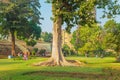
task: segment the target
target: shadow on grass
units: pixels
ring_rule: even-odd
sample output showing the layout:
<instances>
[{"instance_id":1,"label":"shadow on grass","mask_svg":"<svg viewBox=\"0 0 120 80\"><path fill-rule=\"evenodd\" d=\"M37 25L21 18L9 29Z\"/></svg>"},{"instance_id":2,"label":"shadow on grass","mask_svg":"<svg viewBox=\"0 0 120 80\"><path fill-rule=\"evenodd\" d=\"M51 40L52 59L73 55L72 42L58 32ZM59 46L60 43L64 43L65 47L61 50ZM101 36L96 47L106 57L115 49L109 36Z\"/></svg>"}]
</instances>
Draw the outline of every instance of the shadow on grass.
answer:
<instances>
[{"instance_id":1,"label":"shadow on grass","mask_svg":"<svg viewBox=\"0 0 120 80\"><path fill-rule=\"evenodd\" d=\"M73 72L75 73L69 72L55 72L51 71L53 72L49 71L36 71L32 72L25 73L22 75L28 75L32 76L39 75L43 76L56 77L66 77L77 78L81 78L81 79L85 78L94 79L92 78L96 79L98 78L99 79L104 78L106 77L102 74L88 73L81 73Z\"/></svg>"},{"instance_id":2,"label":"shadow on grass","mask_svg":"<svg viewBox=\"0 0 120 80\"><path fill-rule=\"evenodd\" d=\"M104 69L102 74L98 73L100 74L96 73L89 73L75 72L61 72L47 71L38 71L28 72L21 75L24 75L35 76L39 75L43 76L56 77L66 77L77 78L91 80L120 80L120 71L111 69L112 68L107 68L109 69Z\"/></svg>"},{"instance_id":3,"label":"shadow on grass","mask_svg":"<svg viewBox=\"0 0 120 80\"><path fill-rule=\"evenodd\" d=\"M1 62L0 65L4 65L15 64L19 64L24 62Z\"/></svg>"}]
</instances>

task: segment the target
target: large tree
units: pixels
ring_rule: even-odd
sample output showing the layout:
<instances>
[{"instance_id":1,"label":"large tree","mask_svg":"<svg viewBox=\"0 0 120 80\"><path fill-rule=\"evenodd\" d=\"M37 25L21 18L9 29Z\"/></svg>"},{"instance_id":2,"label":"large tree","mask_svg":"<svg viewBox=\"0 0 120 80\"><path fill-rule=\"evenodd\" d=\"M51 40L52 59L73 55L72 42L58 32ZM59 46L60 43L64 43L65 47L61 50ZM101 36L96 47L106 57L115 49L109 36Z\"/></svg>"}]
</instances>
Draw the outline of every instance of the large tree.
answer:
<instances>
[{"instance_id":1,"label":"large tree","mask_svg":"<svg viewBox=\"0 0 120 80\"><path fill-rule=\"evenodd\" d=\"M28 28L33 26L34 25L30 25L30 22L32 22L32 24L38 25L39 24L40 14L39 10L40 6L39 0L0 0L0 27L7 32L9 32L11 36L12 48L12 52L11 52L14 57L15 53L15 34L18 33L20 37L22 35L24 34L19 34L23 32L23 31L26 32L30 30L28 29L27 31L27 26ZM30 37L31 36L35 33L33 33L31 32L35 32L35 30L33 27L34 31L30 32L31 34L27 33L25 34ZM38 30L39 34L40 28L38 28L39 30L39 32ZM33 37L35 37L34 35Z\"/></svg>"},{"instance_id":2,"label":"large tree","mask_svg":"<svg viewBox=\"0 0 120 80\"><path fill-rule=\"evenodd\" d=\"M54 66L57 65L62 66L66 66L70 65L72 66L75 64L72 64L65 60L65 58L63 56L61 49L61 45L62 41L61 40L62 38L61 33L62 25L65 24L67 25L66 30L69 31L70 31L70 30L73 26L77 24L77 25L81 24L79 25L83 25L87 24L90 25L95 22L95 18L94 13L95 7L97 4L97 8L103 8L105 9L110 7L114 7L115 4L112 3L115 3L111 0L48 0L46 1L52 4L53 22L53 38L52 51L52 55L50 59L46 62L35 64L38 65L50 65ZM109 5L108 6L108 7L105 6ZM107 11L106 13L108 13Z\"/></svg>"}]
</instances>

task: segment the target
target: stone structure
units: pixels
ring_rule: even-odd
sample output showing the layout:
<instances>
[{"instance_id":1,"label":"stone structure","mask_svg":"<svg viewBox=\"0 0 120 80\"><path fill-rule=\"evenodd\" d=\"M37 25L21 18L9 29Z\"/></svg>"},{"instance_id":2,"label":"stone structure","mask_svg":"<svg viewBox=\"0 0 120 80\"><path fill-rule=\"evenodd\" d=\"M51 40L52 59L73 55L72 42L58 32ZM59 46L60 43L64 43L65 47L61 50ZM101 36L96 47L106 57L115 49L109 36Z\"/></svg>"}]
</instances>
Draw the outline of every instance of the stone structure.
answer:
<instances>
[{"instance_id":1,"label":"stone structure","mask_svg":"<svg viewBox=\"0 0 120 80\"><path fill-rule=\"evenodd\" d=\"M62 30L62 45L67 44L72 50L73 46L70 42L72 38L72 34L67 33L65 30Z\"/></svg>"}]
</instances>

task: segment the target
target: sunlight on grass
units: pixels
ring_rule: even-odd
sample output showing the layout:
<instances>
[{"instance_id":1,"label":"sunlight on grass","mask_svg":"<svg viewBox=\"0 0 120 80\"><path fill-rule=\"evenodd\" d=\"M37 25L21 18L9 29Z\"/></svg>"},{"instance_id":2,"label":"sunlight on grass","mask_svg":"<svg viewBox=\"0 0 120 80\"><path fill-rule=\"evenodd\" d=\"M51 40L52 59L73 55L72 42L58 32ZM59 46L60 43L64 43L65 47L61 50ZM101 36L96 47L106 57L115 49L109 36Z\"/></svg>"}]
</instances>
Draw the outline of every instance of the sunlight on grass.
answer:
<instances>
[{"instance_id":1,"label":"sunlight on grass","mask_svg":"<svg viewBox=\"0 0 120 80\"><path fill-rule=\"evenodd\" d=\"M40 75L35 75L31 77L28 75L24 75L22 74L27 73L35 71L43 71L56 72L60 73L58 72L65 72L74 73L78 72L76 73L92 74L94 73L99 74L104 74L103 70L109 68L113 68L117 70L120 70L120 63L115 63L115 58L110 57L106 58L92 58L76 57L66 57L66 59L71 60L73 59L76 60L80 61L85 63L85 65L80 67L63 67L57 66L53 67L49 67L45 66L47 67L37 66L32 66L33 63L40 62L47 60L49 58L43 58L39 57L41 58L37 58L26 60L28 61L21 60L5 59L0 59L0 79L5 80L11 80L9 79L13 80L90 80L86 78L84 79L80 79L76 77L76 78L69 77L65 76L67 77L61 77L58 79L56 75L56 77L51 76L47 76L47 77L43 75L42 76Z\"/></svg>"}]
</instances>

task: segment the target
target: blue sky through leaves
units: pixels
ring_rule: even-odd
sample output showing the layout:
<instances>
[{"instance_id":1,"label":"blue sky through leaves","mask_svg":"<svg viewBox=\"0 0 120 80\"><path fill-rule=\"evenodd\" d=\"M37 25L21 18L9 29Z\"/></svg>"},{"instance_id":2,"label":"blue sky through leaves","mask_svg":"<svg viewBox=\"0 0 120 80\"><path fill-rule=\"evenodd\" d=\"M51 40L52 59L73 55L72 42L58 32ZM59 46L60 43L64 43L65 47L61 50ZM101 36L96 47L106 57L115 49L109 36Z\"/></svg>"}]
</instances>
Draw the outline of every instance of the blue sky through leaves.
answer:
<instances>
[{"instance_id":1,"label":"blue sky through leaves","mask_svg":"<svg viewBox=\"0 0 120 80\"><path fill-rule=\"evenodd\" d=\"M41 24L42 31L52 32L53 23L52 22L50 19L50 18L52 15L51 8L51 4L45 3L45 0L40 0L41 6L41 7L40 11L42 15L41 15L44 19L45 20L41 20L42 26ZM100 25L104 25L105 23L108 19L106 18L102 19L104 18L100 18L102 15L102 10L97 10L97 15L96 13L97 17L96 18L98 22L99 20L100 24ZM117 22L120 22L119 20L120 18L120 16L117 16L115 19ZM119 1L120 3L120 0ZM64 25L63 24L63 26L64 26Z\"/></svg>"}]
</instances>

